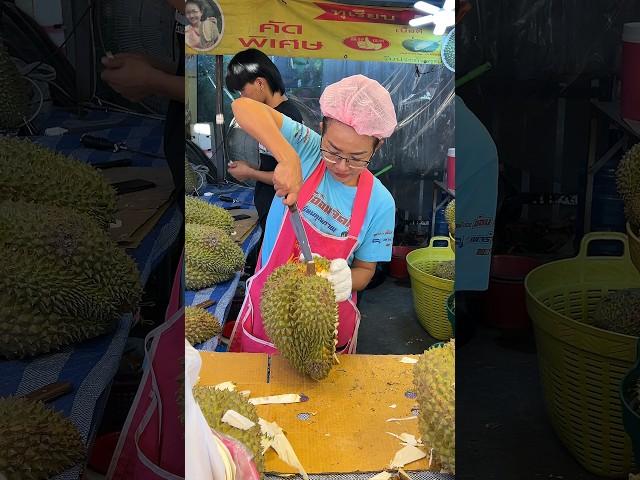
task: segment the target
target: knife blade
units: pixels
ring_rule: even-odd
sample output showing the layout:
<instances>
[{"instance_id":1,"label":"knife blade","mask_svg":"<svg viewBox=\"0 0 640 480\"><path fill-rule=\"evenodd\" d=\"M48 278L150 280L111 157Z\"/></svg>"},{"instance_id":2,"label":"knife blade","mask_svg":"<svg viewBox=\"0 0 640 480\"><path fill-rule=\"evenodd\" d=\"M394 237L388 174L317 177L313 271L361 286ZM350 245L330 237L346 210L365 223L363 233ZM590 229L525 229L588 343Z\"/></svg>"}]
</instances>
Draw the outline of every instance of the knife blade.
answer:
<instances>
[{"instance_id":1,"label":"knife blade","mask_svg":"<svg viewBox=\"0 0 640 480\"><path fill-rule=\"evenodd\" d=\"M289 206L290 217L296 238L300 246L305 262L307 265L307 275L315 275L315 265L306 233L303 226L299 211L296 204Z\"/></svg>"}]
</instances>

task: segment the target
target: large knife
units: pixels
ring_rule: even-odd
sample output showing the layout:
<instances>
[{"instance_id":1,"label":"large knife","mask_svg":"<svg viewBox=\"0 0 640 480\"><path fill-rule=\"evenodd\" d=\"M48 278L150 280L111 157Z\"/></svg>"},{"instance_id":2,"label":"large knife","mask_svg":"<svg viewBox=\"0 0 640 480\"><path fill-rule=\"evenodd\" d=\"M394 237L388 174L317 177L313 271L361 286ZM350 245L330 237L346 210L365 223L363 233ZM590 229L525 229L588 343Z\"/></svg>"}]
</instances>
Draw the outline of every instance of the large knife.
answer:
<instances>
[{"instance_id":1,"label":"large knife","mask_svg":"<svg viewBox=\"0 0 640 480\"><path fill-rule=\"evenodd\" d=\"M315 275L315 266L310 247L307 236L302 223L299 211L295 203L291 206L289 206L290 217L296 238L300 246L304 260L307 266L307 275Z\"/></svg>"}]
</instances>

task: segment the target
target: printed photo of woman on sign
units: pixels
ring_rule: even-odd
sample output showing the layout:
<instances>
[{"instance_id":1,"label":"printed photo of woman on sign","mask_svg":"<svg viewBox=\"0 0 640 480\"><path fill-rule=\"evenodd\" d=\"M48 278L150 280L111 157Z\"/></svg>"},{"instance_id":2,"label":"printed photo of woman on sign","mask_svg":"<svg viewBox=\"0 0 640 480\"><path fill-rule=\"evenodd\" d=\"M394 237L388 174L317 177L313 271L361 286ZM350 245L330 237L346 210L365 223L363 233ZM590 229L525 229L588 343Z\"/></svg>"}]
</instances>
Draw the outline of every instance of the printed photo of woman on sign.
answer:
<instances>
[{"instance_id":1,"label":"printed photo of woman on sign","mask_svg":"<svg viewBox=\"0 0 640 480\"><path fill-rule=\"evenodd\" d=\"M213 49L221 40L224 28L223 21L223 16L220 8L215 0L187 0L185 4L185 15L189 23L185 29L185 43L194 50L205 51Z\"/></svg>"}]
</instances>

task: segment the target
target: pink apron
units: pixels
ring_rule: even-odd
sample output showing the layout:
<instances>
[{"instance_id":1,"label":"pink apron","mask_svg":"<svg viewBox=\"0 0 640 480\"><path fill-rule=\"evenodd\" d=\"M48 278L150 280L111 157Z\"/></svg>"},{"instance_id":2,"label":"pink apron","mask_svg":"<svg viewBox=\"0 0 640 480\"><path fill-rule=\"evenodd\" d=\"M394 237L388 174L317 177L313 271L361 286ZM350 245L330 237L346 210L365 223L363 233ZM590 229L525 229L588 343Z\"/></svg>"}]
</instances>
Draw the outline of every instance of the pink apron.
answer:
<instances>
[{"instance_id":1,"label":"pink apron","mask_svg":"<svg viewBox=\"0 0 640 480\"><path fill-rule=\"evenodd\" d=\"M184 261L180 258L164 323L148 334L145 345L151 340L151 344L146 353L146 367L136 396L120 435L107 475L107 479L174 480L184 480L184 428L178 416L183 414L177 403L178 377L184 374L184 366L180 359L184 357L184 314L182 288L182 266Z\"/></svg>"},{"instance_id":2,"label":"pink apron","mask_svg":"<svg viewBox=\"0 0 640 480\"><path fill-rule=\"evenodd\" d=\"M246 295L231 336L229 352L278 353L264 330L260 307L260 294L267 279L273 270L291 260L299 258L300 250L289 217L289 212L287 208L273 250L266 264L262 266L261 254L254 276L247 280ZM347 237L336 237L319 231L301 216L312 252L332 260L338 258L348 259L355 249L360 231L366 214L374 179L372 173L365 169L359 178ZM356 349L358 331L360 320L360 314L355 304L356 296L354 291L352 297L338 304L339 314L338 339L337 347L338 353L354 353ZM316 169L303 185L298 198L298 208L302 211L316 190L325 173L326 166L323 161Z\"/></svg>"}]
</instances>

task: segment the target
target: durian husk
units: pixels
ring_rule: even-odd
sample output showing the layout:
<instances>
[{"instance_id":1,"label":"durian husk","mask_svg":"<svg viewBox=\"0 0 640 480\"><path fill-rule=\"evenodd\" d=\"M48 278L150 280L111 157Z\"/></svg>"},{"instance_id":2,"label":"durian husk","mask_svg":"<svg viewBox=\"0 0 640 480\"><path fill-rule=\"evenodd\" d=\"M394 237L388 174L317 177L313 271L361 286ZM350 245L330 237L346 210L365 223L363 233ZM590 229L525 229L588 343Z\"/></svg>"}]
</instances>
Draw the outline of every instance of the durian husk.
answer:
<instances>
[{"instance_id":1,"label":"durian husk","mask_svg":"<svg viewBox=\"0 0 640 480\"><path fill-rule=\"evenodd\" d=\"M88 215L104 229L114 220L117 209L115 191L106 181L96 169L81 162L25 140L14 138L0 137L0 201L7 200L22 201L50 206L67 207Z\"/></svg>"},{"instance_id":2,"label":"durian husk","mask_svg":"<svg viewBox=\"0 0 640 480\"><path fill-rule=\"evenodd\" d=\"M27 479L32 480L46 480L69 469L82 462L87 455L81 435L75 426L59 412L53 410L38 402L19 397L0 397L0 471L7 480Z\"/></svg>"},{"instance_id":3,"label":"durian husk","mask_svg":"<svg viewBox=\"0 0 640 480\"><path fill-rule=\"evenodd\" d=\"M23 202L0 202L0 249L3 253L3 259L0 263L0 316L4 321L0 322L0 358L19 358L53 351L72 343L85 340L112 331L121 313L133 311L141 296L142 290L136 265L108 236L98 225L87 216L68 208L51 207Z\"/></svg>"},{"instance_id":4,"label":"durian husk","mask_svg":"<svg viewBox=\"0 0 640 480\"><path fill-rule=\"evenodd\" d=\"M452 339L441 347L435 347L428 350L423 353L414 367L414 384L416 391L419 410L419 428L423 444L428 449L433 448L433 456L441 465L443 469L455 474L455 340Z\"/></svg>"},{"instance_id":5,"label":"durian husk","mask_svg":"<svg viewBox=\"0 0 640 480\"><path fill-rule=\"evenodd\" d=\"M236 272L243 269L245 258L242 249L224 231L211 226L186 223L185 228L185 282L187 290L200 290L231 279Z\"/></svg>"},{"instance_id":6,"label":"durian husk","mask_svg":"<svg viewBox=\"0 0 640 480\"><path fill-rule=\"evenodd\" d=\"M638 337L640 336L640 289L625 289L610 293L601 300L596 307L593 319L593 326L616 333Z\"/></svg>"},{"instance_id":7,"label":"durian husk","mask_svg":"<svg viewBox=\"0 0 640 480\"><path fill-rule=\"evenodd\" d=\"M328 376L335 361L338 321L338 310L332 285L325 277L329 263L326 259L316 258L317 271L315 275L306 275L306 266L299 262L288 263L277 268L272 272L263 288L260 306L266 333L278 350L296 370L316 380L322 380Z\"/></svg>"},{"instance_id":8,"label":"durian husk","mask_svg":"<svg viewBox=\"0 0 640 480\"><path fill-rule=\"evenodd\" d=\"M616 177L617 189L623 200L625 209L625 215L631 226L634 233L640 234L640 143L637 143L627 151L619 163L616 172Z\"/></svg>"},{"instance_id":9,"label":"durian husk","mask_svg":"<svg viewBox=\"0 0 640 480\"><path fill-rule=\"evenodd\" d=\"M185 338L193 345L199 344L212 338L221 333L221 325L218 319L203 308L189 306L185 308Z\"/></svg>"},{"instance_id":10,"label":"durian husk","mask_svg":"<svg viewBox=\"0 0 640 480\"><path fill-rule=\"evenodd\" d=\"M196 224L209 226L217 228L229 235L233 233L234 229L234 220L230 213L226 210L218 206L211 204L204 200L190 196L185 196L185 223L190 224Z\"/></svg>"},{"instance_id":11,"label":"durian husk","mask_svg":"<svg viewBox=\"0 0 640 480\"><path fill-rule=\"evenodd\" d=\"M209 426L215 431L231 437L242 443L253 455L254 461L262 476L264 469L264 461L262 453L261 434L257 412L255 406L248 402L246 398L236 391L226 390L219 390L212 386L195 386L193 390L194 396ZM221 421L227 410L233 410L254 422L256 425L247 430L241 430Z\"/></svg>"},{"instance_id":12,"label":"durian husk","mask_svg":"<svg viewBox=\"0 0 640 480\"><path fill-rule=\"evenodd\" d=\"M0 37L0 129L11 129L16 128L23 124L26 118L29 114L29 96L26 82L20 74L15 64L11 59Z\"/></svg>"}]
</instances>

